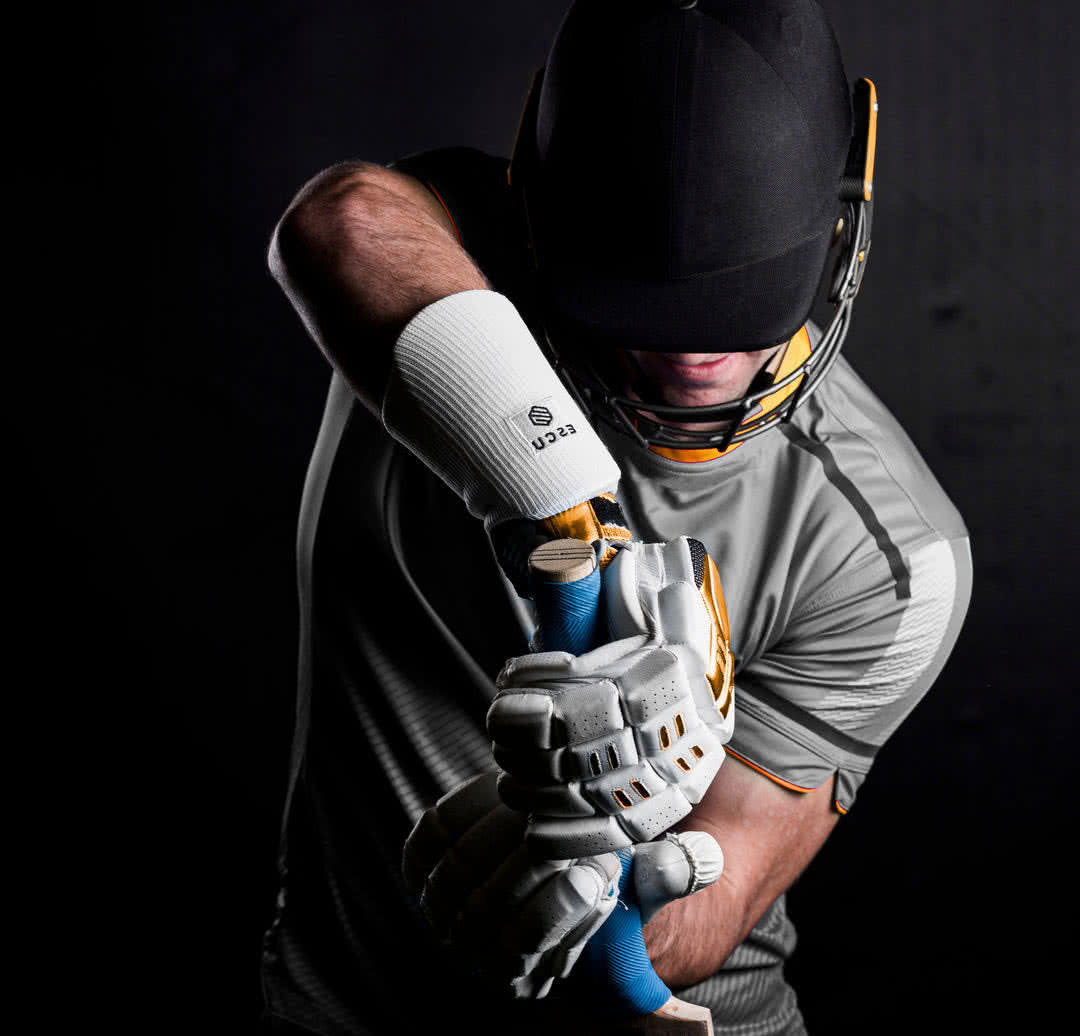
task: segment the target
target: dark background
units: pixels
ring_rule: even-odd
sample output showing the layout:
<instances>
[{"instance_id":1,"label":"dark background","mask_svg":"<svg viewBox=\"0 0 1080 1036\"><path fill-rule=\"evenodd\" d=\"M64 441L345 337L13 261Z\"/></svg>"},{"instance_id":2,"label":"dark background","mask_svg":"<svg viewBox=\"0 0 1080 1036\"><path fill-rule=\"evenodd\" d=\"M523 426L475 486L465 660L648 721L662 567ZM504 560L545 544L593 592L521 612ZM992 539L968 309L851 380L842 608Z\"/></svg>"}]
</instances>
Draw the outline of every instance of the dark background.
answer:
<instances>
[{"instance_id":1,"label":"dark background","mask_svg":"<svg viewBox=\"0 0 1080 1036\"><path fill-rule=\"evenodd\" d=\"M29 847L55 838L61 851L28 853L29 866L69 892L47 899L31 955L76 962L67 974L105 974L76 987L79 1013L118 1028L251 1033L258 1010L257 950L275 898L274 856L290 733L296 642L293 541L302 480L318 424L329 371L264 268L269 230L301 182L345 157L385 162L410 151L460 143L507 155L531 71L541 63L565 3L232 3L156 5L153 11L83 18L49 60L71 70L58 101L46 101L26 150L64 234L36 242L52 290L38 315L50 332L28 349L47 369L6 416L17 495L8 515L11 568L27 578L17 645L31 652L46 721L24 737L39 761L26 780L47 798L26 820ZM964 515L973 537L976 588L965 631L937 686L882 752L857 804L790 896L802 939L791 970L812 1032L1001 1031L1020 1018L1051 1018L1056 1004L1076 999L1065 980L1077 768L1076 477L1078 342L1077 80L1078 4L961 0L829 3L849 76L870 75L881 96L874 249L845 353L900 419Z\"/></svg>"}]
</instances>

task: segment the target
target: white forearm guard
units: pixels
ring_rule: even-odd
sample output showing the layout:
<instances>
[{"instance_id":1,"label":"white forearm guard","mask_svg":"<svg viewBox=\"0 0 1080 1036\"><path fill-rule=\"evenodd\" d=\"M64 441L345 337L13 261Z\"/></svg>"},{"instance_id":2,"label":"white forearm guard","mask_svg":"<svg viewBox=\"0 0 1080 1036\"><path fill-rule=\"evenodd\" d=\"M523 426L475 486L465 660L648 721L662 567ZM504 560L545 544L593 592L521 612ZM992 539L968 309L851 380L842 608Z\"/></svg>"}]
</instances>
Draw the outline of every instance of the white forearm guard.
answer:
<instances>
[{"instance_id":1,"label":"white forearm guard","mask_svg":"<svg viewBox=\"0 0 1080 1036\"><path fill-rule=\"evenodd\" d=\"M500 293L476 289L453 294L424 308L406 325L394 346L392 369L383 402L382 421L391 435L414 453L462 498L471 514L484 520L487 529L509 518L545 519L617 486L620 474L616 463L552 369L512 303Z\"/></svg>"}]
</instances>

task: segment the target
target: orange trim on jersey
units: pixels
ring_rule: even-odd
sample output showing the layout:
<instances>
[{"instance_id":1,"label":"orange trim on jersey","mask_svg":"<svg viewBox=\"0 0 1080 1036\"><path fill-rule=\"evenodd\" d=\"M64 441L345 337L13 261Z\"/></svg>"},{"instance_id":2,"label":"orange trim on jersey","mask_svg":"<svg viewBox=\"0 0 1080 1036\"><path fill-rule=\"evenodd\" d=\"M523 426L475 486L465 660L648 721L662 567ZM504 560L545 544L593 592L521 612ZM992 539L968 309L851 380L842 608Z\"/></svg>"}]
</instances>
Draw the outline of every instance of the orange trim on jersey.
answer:
<instances>
[{"instance_id":1,"label":"orange trim on jersey","mask_svg":"<svg viewBox=\"0 0 1080 1036\"><path fill-rule=\"evenodd\" d=\"M842 806L839 800L834 800L834 804L837 811L842 815L847 815L848 810Z\"/></svg>"},{"instance_id":2,"label":"orange trim on jersey","mask_svg":"<svg viewBox=\"0 0 1080 1036\"><path fill-rule=\"evenodd\" d=\"M796 370L809 357L811 350L808 329L804 326L789 342L785 349L777 371L774 377L774 382L780 381ZM656 454L670 459L686 463L699 463L727 455L739 447L742 443L735 443L722 452L715 448L688 449L650 446L650 450ZM756 421L777 407L795 391L804 378L800 377L782 389L763 398L760 404L761 410L745 421Z\"/></svg>"},{"instance_id":3,"label":"orange trim on jersey","mask_svg":"<svg viewBox=\"0 0 1080 1036\"><path fill-rule=\"evenodd\" d=\"M453 216L441 195L431 182L425 180L424 183L432 192L440 203L450 220L459 244L464 247L459 230Z\"/></svg>"},{"instance_id":4,"label":"orange trim on jersey","mask_svg":"<svg viewBox=\"0 0 1080 1036\"><path fill-rule=\"evenodd\" d=\"M732 756L737 759L745 765L760 773L776 783L790 790L802 793L807 793L817 790L814 788L803 787L787 781L773 774L742 756L727 746L725 746L725 753Z\"/></svg>"}]
</instances>

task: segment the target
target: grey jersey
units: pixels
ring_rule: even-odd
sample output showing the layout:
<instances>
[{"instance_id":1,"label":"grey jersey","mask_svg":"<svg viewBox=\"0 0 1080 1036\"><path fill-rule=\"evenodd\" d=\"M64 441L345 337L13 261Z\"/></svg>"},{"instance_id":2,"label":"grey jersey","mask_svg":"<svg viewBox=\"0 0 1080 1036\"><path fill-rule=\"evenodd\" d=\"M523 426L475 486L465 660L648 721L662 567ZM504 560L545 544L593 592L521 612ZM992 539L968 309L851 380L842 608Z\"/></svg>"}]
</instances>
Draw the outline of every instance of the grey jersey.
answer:
<instances>
[{"instance_id":1,"label":"grey jersey","mask_svg":"<svg viewBox=\"0 0 1080 1036\"><path fill-rule=\"evenodd\" d=\"M278 915L266 937L263 976L268 1005L282 1016L332 1036L401 1028L432 1031L460 1012L473 1032L550 1028L573 1003L573 989L538 1005L500 1005L431 935L399 876L401 846L419 812L466 777L495 768L483 723L502 661L526 650L527 632L481 527L438 479L391 439L335 376L305 489L298 544L301 609L300 677L292 775L283 831ZM624 473L619 495L638 538L659 540L685 534L700 538L717 562L727 600L736 662L736 718L732 755L795 790L815 789L835 774L838 809L848 810L877 750L930 686L956 638L970 590L970 561L963 523L903 431L842 359L791 424L744 443L725 457L690 465L655 455L613 432L602 432ZM781 972L796 940L781 896L716 975L683 994L712 1008L717 1032L800 1032L796 1001ZM495 159L456 152L424 169L465 231L468 196L485 170L505 174ZM515 297L513 271L489 261L484 272L527 313L528 299ZM482 202L495 206L496 177Z\"/></svg>"},{"instance_id":2,"label":"grey jersey","mask_svg":"<svg viewBox=\"0 0 1080 1036\"><path fill-rule=\"evenodd\" d=\"M956 641L971 592L971 562L967 534L960 517L901 428L843 358L822 387L799 410L793 422L747 442L726 456L690 465L646 452L615 432L604 435L624 474L619 494L637 536L662 541L684 533L701 539L718 564L729 613L736 664L737 722L730 750L774 779L797 790L814 790L835 774L837 807L848 810L877 750L930 687Z\"/></svg>"}]
</instances>

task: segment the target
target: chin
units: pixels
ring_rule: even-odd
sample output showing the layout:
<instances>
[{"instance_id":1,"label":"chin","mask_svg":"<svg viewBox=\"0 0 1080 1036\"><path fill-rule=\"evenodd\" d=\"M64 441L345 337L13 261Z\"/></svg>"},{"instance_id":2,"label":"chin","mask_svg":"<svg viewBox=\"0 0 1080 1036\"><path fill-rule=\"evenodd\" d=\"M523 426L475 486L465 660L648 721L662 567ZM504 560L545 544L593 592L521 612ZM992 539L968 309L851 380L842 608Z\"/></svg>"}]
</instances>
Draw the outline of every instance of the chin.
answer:
<instances>
[{"instance_id":1,"label":"chin","mask_svg":"<svg viewBox=\"0 0 1080 1036\"><path fill-rule=\"evenodd\" d=\"M741 397L768 356L760 353L724 353L672 354L635 352L634 357L638 366L666 404L678 406L713 406L731 401Z\"/></svg>"},{"instance_id":2,"label":"chin","mask_svg":"<svg viewBox=\"0 0 1080 1036\"><path fill-rule=\"evenodd\" d=\"M670 377L666 378L656 377L654 382L664 400L671 405L686 406L712 406L728 402L741 396L740 385L732 378L711 378L692 381Z\"/></svg>"}]
</instances>

